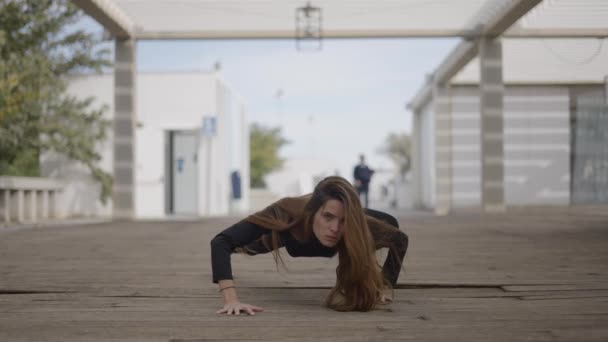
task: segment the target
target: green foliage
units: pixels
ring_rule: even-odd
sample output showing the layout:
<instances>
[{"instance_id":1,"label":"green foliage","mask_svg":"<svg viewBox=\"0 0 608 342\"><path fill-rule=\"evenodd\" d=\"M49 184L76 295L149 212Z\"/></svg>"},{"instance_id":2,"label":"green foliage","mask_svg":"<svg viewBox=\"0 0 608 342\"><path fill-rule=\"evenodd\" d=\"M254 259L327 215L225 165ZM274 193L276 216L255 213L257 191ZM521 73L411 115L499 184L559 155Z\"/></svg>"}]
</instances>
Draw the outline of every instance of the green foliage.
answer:
<instances>
[{"instance_id":1,"label":"green foliage","mask_svg":"<svg viewBox=\"0 0 608 342\"><path fill-rule=\"evenodd\" d=\"M403 176L411 169L411 140L410 136L404 133L391 133L386 137L384 145L380 150L381 152L386 154L395 164L398 168L400 174Z\"/></svg>"},{"instance_id":2,"label":"green foliage","mask_svg":"<svg viewBox=\"0 0 608 342\"><path fill-rule=\"evenodd\" d=\"M111 193L112 177L96 165L101 157L96 151L96 144L105 139L110 123L101 116L105 108L92 109L92 99L79 100L66 94L67 77L74 72L98 71L111 64L107 57L110 51L98 48L100 40L81 30L70 30L71 25L77 22L83 14L68 0L5 0L0 3L0 174L24 176L38 176L40 172L39 158L41 153L58 153L85 165L101 186L101 199L104 203Z\"/></svg>"},{"instance_id":3,"label":"green foliage","mask_svg":"<svg viewBox=\"0 0 608 342\"><path fill-rule=\"evenodd\" d=\"M283 145L289 142L281 136L280 128L270 128L261 126L253 123L250 128L250 164L251 186L255 188L265 187L264 176L272 171L280 169L283 164L284 160L280 158L278 154L279 150Z\"/></svg>"}]
</instances>

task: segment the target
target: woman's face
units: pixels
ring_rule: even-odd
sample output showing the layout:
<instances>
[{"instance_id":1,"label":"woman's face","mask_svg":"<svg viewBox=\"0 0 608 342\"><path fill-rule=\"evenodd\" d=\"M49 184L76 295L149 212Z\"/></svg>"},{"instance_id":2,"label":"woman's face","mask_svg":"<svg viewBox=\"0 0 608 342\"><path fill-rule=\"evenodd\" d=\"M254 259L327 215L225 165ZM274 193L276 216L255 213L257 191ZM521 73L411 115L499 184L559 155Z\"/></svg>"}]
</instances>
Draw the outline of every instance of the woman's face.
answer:
<instances>
[{"instance_id":1,"label":"woman's face","mask_svg":"<svg viewBox=\"0 0 608 342\"><path fill-rule=\"evenodd\" d=\"M334 199L330 199L315 213L313 225L313 232L322 245L329 247L334 247L339 242L343 235L344 227L344 205L339 201Z\"/></svg>"}]
</instances>

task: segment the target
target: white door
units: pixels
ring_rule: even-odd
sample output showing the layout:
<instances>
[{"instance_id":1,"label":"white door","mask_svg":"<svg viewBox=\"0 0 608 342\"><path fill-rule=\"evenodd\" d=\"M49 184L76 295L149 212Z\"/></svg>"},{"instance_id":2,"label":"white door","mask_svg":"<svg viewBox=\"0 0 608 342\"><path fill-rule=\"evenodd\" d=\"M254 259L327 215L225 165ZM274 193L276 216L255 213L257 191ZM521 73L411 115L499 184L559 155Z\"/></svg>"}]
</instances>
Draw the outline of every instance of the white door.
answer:
<instances>
[{"instance_id":1,"label":"white door","mask_svg":"<svg viewBox=\"0 0 608 342\"><path fill-rule=\"evenodd\" d=\"M175 131L173 137L172 165L173 181L173 206L175 214L189 214L193 215L197 214L197 191L198 187L197 182L198 165L197 160L197 137L195 132L185 132Z\"/></svg>"}]
</instances>

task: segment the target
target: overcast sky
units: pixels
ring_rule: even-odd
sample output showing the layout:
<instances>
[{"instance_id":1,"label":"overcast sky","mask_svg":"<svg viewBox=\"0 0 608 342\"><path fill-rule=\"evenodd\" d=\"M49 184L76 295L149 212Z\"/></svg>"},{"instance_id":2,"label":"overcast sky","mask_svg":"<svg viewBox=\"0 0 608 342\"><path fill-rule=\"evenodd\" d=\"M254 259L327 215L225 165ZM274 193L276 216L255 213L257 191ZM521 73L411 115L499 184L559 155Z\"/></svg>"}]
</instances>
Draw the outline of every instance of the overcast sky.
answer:
<instances>
[{"instance_id":1,"label":"overcast sky","mask_svg":"<svg viewBox=\"0 0 608 342\"><path fill-rule=\"evenodd\" d=\"M411 132L411 116L404 106L423 83L426 75L434 69L455 44L454 40L387 40L328 40L323 42L323 49L318 52L299 52L292 40L270 41L152 41L138 43L138 70L203 70L212 68L216 60L220 62L223 76L235 91L241 94L245 101L250 120L271 126L281 126L286 137L291 141L280 153L287 158L318 158L337 162L342 174L349 174L348 170L355 162L359 153L366 154L371 165L378 167L388 167L388 161L376 152L390 132Z\"/></svg>"}]
</instances>

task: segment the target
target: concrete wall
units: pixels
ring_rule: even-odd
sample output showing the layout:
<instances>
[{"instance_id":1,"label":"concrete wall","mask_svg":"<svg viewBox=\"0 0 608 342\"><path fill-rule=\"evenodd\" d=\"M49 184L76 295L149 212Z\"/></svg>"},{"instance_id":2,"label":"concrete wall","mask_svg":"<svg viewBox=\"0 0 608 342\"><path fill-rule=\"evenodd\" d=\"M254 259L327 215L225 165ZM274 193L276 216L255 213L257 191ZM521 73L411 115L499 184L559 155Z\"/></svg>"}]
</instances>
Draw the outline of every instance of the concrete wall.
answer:
<instances>
[{"instance_id":1,"label":"concrete wall","mask_svg":"<svg viewBox=\"0 0 608 342\"><path fill-rule=\"evenodd\" d=\"M217 136L212 139L202 137L200 155L207 160L211 160L213 166L208 174L204 169L201 174L202 178L199 184L200 204L200 212L204 215L224 215L230 213L242 213L247 211L249 204L249 133L247 116L242 101L238 95L232 91L222 79L215 78L215 98L216 108L214 112L217 119ZM232 199L232 188L230 175L234 171L238 171L241 177L241 199Z\"/></svg>"},{"instance_id":2,"label":"concrete wall","mask_svg":"<svg viewBox=\"0 0 608 342\"><path fill-rule=\"evenodd\" d=\"M504 132L505 202L510 205L543 204L569 204L570 150L569 111L569 96L567 87L520 86L506 87L504 103ZM454 206L475 206L480 204L480 165L479 100L477 87L460 87L454 86L452 90L452 120L453 176L452 181Z\"/></svg>"},{"instance_id":3,"label":"concrete wall","mask_svg":"<svg viewBox=\"0 0 608 342\"><path fill-rule=\"evenodd\" d=\"M108 217L112 216L112 201L110 197L105 205L99 200L100 186L92 179L88 170L84 165L70 161L66 157L50 153L46 153L41 156L41 175L45 177L66 180L64 188L57 201L57 211L59 217L72 216L83 216L88 217L93 216ZM79 98L95 97L92 108L100 108L105 105L107 109L104 113L103 117L108 120L112 120L114 113L113 100L114 96L113 89L113 76L109 74L102 75L85 75L74 78L69 84L68 93ZM99 165L103 170L111 174L113 173L113 149L112 140L113 134L110 126L107 140L99 143L97 148L102 158Z\"/></svg>"},{"instance_id":4,"label":"concrete wall","mask_svg":"<svg viewBox=\"0 0 608 342\"><path fill-rule=\"evenodd\" d=\"M420 158L421 200L422 207L433 208L435 205L435 136L435 116L431 108L431 103L428 103L421 111L421 134L419 134L420 140Z\"/></svg>"},{"instance_id":5,"label":"concrete wall","mask_svg":"<svg viewBox=\"0 0 608 342\"><path fill-rule=\"evenodd\" d=\"M242 103L215 73L199 72L159 73L139 73L137 80L137 115L135 169L135 214L137 218L161 218L166 216L166 183L169 179L166 174L166 131L183 130L199 132L198 158L199 162L198 193L199 216L228 214L233 206L235 211L245 211L248 204L246 199L234 206L231 201L230 170L238 169L242 176L244 198L248 198L249 177L248 146L248 124ZM43 162L45 175L70 180L64 193L63 205L73 213L97 216L102 215L111 216L111 205L101 206L94 195L98 191L87 172L80 167L64 161L60 158L49 156ZM68 92L79 97L96 96L96 103L105 103L111 108L105 113L108 119L113 118L113 74L77 76L69 84ZM206 138L200 134L203 116L217 116L217 136ZM103 157L102 165L106 171L112 172L113 149L110 138L98 147Z\"/></svg>"},{"instance_id":6,"label":"concrete wall","mask_svg":"<svg viewBox=\"0 0 608 342\"><path fill-rule=\"evenodd\" d=\"M203 115L216 115L217 109L215 76L210 73L143 73L138 75L137 86L137 121L140 125L136 130L136 217L165 217L165 181L169 179L165 175L165 131L173 130L200 131ZM202 178L200 172L204 172L206 159L199 153L199 172L198 183L200 187ZM221 163L215 167L222 167ZM214 166L211 171L216 171ZM199 142L203 144L202 138Z\"/></svg>"},{"instance_id":7,"label":"concrete wall","mask_svg":"<svg viewBox=\"0 0 608 342\"><path fill-rule=\"evenodd\" d=\"M504 108L505 201L507 205L550 204L570 204L570 125L569 90L567 86L507 86L505 91ZM481 199L480 188L481 187L479 89L473 86L456 86L451 87L452 135L452 207L466 207L479 206ZM433 207L434 181L432 175L434 156L432 114L428 109L423 111L421 139L421 157L422 201L425 206Z\"/></svg>"}]
</instances>

